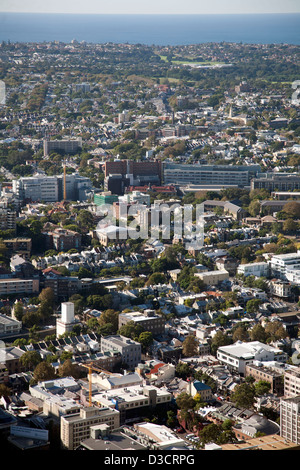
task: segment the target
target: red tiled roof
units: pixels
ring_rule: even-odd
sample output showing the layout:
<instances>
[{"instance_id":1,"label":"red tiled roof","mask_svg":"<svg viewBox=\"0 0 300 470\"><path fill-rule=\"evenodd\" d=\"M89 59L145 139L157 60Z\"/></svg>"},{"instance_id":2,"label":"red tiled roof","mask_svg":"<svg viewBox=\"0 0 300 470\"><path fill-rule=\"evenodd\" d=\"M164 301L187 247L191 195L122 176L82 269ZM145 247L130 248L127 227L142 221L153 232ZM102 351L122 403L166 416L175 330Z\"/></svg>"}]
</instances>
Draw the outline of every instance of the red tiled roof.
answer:
<instances>
[{"instance_id":1,"label":"red tiled roof","mask_svg":"<svg viewBox=\"0 0 300 470\"><path fill-rule=\"evenodd\" d=\"M164 363L158 363L160 364L156 364L153 368L153 369L150 370L150 374L154 374L157 373L160 368L166 364Z\"/></svg>"}]
</instances>

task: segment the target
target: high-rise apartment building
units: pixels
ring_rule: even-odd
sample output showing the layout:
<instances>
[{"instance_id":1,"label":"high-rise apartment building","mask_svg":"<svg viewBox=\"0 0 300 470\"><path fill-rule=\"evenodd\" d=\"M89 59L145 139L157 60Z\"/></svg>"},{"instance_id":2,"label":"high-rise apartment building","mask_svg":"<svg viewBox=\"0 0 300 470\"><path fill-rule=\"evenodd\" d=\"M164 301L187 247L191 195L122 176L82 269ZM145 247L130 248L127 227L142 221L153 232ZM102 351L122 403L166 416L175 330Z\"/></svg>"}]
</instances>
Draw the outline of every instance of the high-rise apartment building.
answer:
<instances>
[{"instance_id":1,"label":"high-rise apartment building","mask_svg":"<svg viewBox=\"0 0 300 470\"><path fill-rule=\"evenodd\" d=\"M48 156L51 152L62 152L66 154L73 154L78 152L82 147L82 140L83 139L79 138L77 139L55 140L47 140L45 139L43 143L44 152L44 156Z\"/></svg>"},{"instance_id":2,"label":"high-rise apartment building","mask_svg":"<svg viewBox=\"0 0 300 470\"><path fill-rule=\"evenodd\" d=\"M0 230L10 230L15 231L16 229L16 212L13 208L9 207L7 203L1 203L0 208Z\"/></svg>"},{"instance_id":3,"label":"high-rise apartment building","mask_svg":"<svg viewBox=\"0 0 300 470\"><path fill-rule=\"evenodd\" d=\"M280 404L280 436L288 441L296 444L300 444L300 396L299 396L293 398L281 399Z\"/></svg>"},{"instance_id":4,"label":"high-rise apartment building","mask_svg":"<svg viewBox=\"0 0 300 470\"><path fill-rule=\"evenodd\" d=\"M298 368L285 371L284 376L284 394L285 398L293 398L299 396L300 396L300 367Z\"/></svg>"}]
</instances>

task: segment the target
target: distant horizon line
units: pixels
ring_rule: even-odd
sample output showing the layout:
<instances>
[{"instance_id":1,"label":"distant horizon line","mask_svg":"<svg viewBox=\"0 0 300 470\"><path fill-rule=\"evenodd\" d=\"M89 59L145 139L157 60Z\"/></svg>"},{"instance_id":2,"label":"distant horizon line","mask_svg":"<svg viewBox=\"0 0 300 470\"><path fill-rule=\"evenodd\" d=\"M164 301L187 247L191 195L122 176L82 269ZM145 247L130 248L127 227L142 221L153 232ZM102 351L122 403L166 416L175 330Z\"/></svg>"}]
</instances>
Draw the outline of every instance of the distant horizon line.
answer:
<instances>
[{"instance_id":1,"label":"distant horizon line","mask_svg":"<svg viewBox=\"0 0 300 470\"><path fill-rule=\"evenodd\" d=\"M255 12L225 13L198 13L194 12L188 13L114 13L86 12L82 13L78 12L54 12L32 11L1 11L0 9L0 14L39 14L54 15L58 14L65 15L116 15L133 16L133 15L140 16L146 16L150 15L155 16L188 16L192 15L207 16L209 15L214 16L223 15L221 16L226 16L241 15L239 16L256 15L300 15L300 11L280 12Z\"/></svg>"}]
</instances>

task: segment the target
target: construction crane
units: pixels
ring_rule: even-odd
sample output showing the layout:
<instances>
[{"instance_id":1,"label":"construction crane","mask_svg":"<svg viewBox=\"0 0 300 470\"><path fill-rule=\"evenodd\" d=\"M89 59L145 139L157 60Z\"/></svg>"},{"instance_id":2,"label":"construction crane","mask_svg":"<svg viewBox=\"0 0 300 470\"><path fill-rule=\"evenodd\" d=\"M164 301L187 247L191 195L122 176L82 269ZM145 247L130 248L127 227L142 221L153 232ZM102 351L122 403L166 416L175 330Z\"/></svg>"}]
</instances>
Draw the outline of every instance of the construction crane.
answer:
<instances>
[{"instance_id":1,"label":"construction crane","mask_svg":"<svg viewBox=\"0 0 300 470\"><path fill-rule=\"evenodd\" d=\"M89 391L89 406L92 406L92 371L96 371L100 373L103 373L108 375L112 375L113 373L108 371L94 366L94 364L82 364L82 366L88 369Z\"/></svg>"}]
</instances>

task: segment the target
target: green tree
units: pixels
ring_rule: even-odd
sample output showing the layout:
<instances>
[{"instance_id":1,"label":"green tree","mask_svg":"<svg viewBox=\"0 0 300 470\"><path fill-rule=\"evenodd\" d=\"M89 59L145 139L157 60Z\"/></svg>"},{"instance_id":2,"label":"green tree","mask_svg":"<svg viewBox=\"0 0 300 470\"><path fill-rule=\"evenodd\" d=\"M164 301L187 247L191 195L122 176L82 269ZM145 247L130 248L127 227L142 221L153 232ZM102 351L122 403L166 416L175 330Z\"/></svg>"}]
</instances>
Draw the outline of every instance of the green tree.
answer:
<instances>
[{"instance_id":1,"label":"green tree","mask_svg":"<svg viewBox=\"0 0 300 470\"><path fill-rule=\"evenodd\" d=\"M24 308L22 302L17 302L14 306L14 315L18 321L22 321L23 316L24 312Z\"/></svg>"},{"instance_id":2,"label":"green tree","mask_svg":"<svg viewBox=\"0 0 300 470\"><path fill-rule=\"evenodd\" d=\"M240 341L241 341L245 342L249 340L249 334L246 327L240 326L238 326L234 331L232 336L233 342Z\"/></svg>"},{"instance_id":3,"label":"green tree","mask_svg":"<svg viewBox=\"0 0 300 470\"><path fill-rule=\"evenodd\" d=\"M138 342L140 343L142 347L142 351L144 352L148 351L150 347L153 343L153 337L152 332L148 331L143 331L145 332L141 332L138 338Z\"/></svg>"},{"instance_id":4,"label":"green tree","mask_svg":"<svg viewBox=\"0 0 300 470\"><path fill-rule=\"evenodd\" d=\"M28 340L25 338L20 338L16 339L13 343L13 345L17 347L21 347L26 345L28 344Z\"/></svg>"},{"instance_id":5,"label":"green tree","mask_svg":"<svg viewBox=\"0 0 300 470\"><path fill-rule=\"evenodd\" d=\"M111 309L108 309L102 313L99 319L99 325L102 327L108 324L110 324L113 326L114 332L117 332L118 328L118 324L119 312L115 311Z\"/></svg>"},{"instance_id":6,"label":"green tree","mask_svg":"<svg viewBox=\"0 0 300 470\"><path fill-rule=\"evenodd\" d=\"M246 311L251 314L257 313L258 311L258 309L262 302L260 299L250 299L246 304Z\"/></svg>"},{"instance_id":7,"label":"green tree","mask_svg":"<svg viewBox=\"0 0 300 470\"><path fill-rule=\"evenodd\" d=\"M113 324L111 323L106 323L106 324L101 326L99 325L97 332L100 336L105 336L112 335L116 333L116 330Z\"/></svg>"},{"instance_id":8,"label":"green tree","mask_svg":"<svg viewBox=\"0 0 300 470\"><path fill-rule=\"evenodd\" d=\"M209 443L217 443L219 439L221 432L221 426L213 423L209 424L202 429L199 433L200 443L201 441L202 446Z\"/></svg>"},{"instance_id":9,"label":"green tree","mask_svg":"<svg viewBox=\"0 0 300 470\"><path fill-rule=\"evenodd\" d=\"M300 203L293 201L289 201L284 207L284 212L289 216L291 216L291 218L300 218Z\"/></svg>"},{"instance_id":10,"label":"green tree","mask_svg":"<svg viewBox=\"0 0 300 470\"><path fill-rule=\"evenodd\" d=\"M152 274L151 275L146 283L147 286L160 284L164 284L166 282L166 278L163 274L159 272L156 272Z\"/></svg>"},{"instance_id":11,"label":"green tree","mask_svg":"<svg viewBox=\"0 0 300 470\"><path fill-rule=\"evenodd\" d=\"M77 379L82 378L83 374L80 368L77 364L73 363L71 359L67 359L59 366L58 371L59 378L60 377L67 377L69 376L75 378L73 379Z\"/></svg>"},{"instance_id":12,"label":"green tree","mask_svg":"<svg viewBox=\"0 0 300 470\"><path fill-rule=\"evenodd\" d=\"M33 377L36 382L43 381L45 381L53 379L56 377L55 369L54 368L51 364L44 361L41 361L35 368L33 373Z\"/></svg>"},{"instance_id":13,"label":"green tree","mask_svg":"<svg viewBox=\"0 0 300 470\"><path fill-rule=\"evenodd\" d=\"M259 322L258 324L254 325L252 329L251 329L249 333L251 341L258 341L264 343L266 342L267 336L265 329Z\"/></svg>"},{"instance_id":14,"label":"green tree","mask_svg":"<svg viewBox=\"0 0 300 470\"><path fill-rule=\"evenodd\" d=\"M50 308L53 309L55 301L55 296L54 292L52 288L48 287L41 290L41 291L38 298L41 303L41 304L46 305Z\"/></svg>"},{"instance_id":15,"label":"green tree","mask_svg":"<svg viewBox=\"0 0 300 470\"><path fill-rule=\"evenodd\" d=\"M91 229L95 228L95 222L93 214L90 211L86 210L80 210L79 212L76 220L80 227L83 231L87 232Z\"/></svg>"},{"instance_id":16,"label":"green tree","mask_svg":"<svg viewBox=\"0 0 300 470\"><path fill-rule=\"evenodd\" d=\"M251 216L255 217L259 214L261 209L260 202L257 200L253 200L249 205L248 209Z\"/></svg>"},{"instance_id":17,"label":"green tree","mask_svg":"<svg viewBox=\"0 0 300 470\"><path fill-rule=\"evenodd\" d=\"M168 427L173 428L175 427L177 423L177 419L176 415L173 410L168 410L167 413L167 423L166 423Z\"/></svg>"},{"instance_id":18,"label":"green tree","mask_svg":"<svg viewBox=\"0 0 300 470\"><path fill-rule=\"evenodd\" d=\"M11 391L10 388L9 388L5 385L4 384L0 384L0 398L3 397L7 397L11 395Z\"/></svg>"},{"instance_id":19,"label":"green tree","mask_svg":"<svg viewBox=\"0 0 300 470\"><path fill-rule=\"evenodd\" d=\"M97 318L90 318L87 322L86 324L88 329L89 330L93 331L97 331L99 327L99 322Z\"/></svg>"},{"instance_id":20,"label":"green tree","mask_svg":"<svg viewBox=\"0 0 300 470\"><path fill-rule=\"evenodd\" d=\"M29 333L29 341L32 343L37 342L40 338L40 327L36 324L35 324L30 328Z\"/></svg>"},{"instance_id":21,"label":"green tree","mask_svg":"<svg viewBox=\"0 0 300 470\"><path fill-rule=\"evenodd\" d=\"M126 337L136 340L143 331L143 327L140 324L135 322L132 320L123 325L121 327L119 330L119 334Z\"/></svg>"},{"instance_id":22,"label":"green tree","mask_svg":"<svg viewBox=\"0 0 300 470\"><path fill-rule=\"evenodd\" d=\"M93 278L95 277L93 272L92 271L88 269L83 267L84 266L80 266L78 273L78 277L79 279L88 278Z\"/></svg>"},{"instance_id":23,"label":"green tree","mask_svg":"<svg viewBox=\"0 0 300 470\"><path fill-rule=\"evenodd\" d=\"M182 378L185 380L189 377L193 376L192 375L192 370L190 366L186 363L182 362L179 362L176 367L176 374L177 376Z\"/></svg>"},{"instance_id":24,"label":"green tree","mask_svg":"<svg viewBox=\"0 0 300 470\"><path fill-rule=\"evenodd\" d=\"M195 336L193 335L188 335L183 342L183 352L184 356L189 357L191 357L197 355L199 348L199 344Z\"/></svg>"},{"instance_id":25,"label":"green tree","mask_svg":"<svg viewBox=\"0 0 300 470\"><path fill-rule=\"evenodd\" d=\"M41 358L37 351L26 351L20 358L20 362L22 365L26 370L31 370L37 366L41 361Z\"/></svg>"},{"instance_id":26,"label":"green tree","mask_svg":"<svg viewBox=\"0 0 300 470\"><path fill-rule=\"evenodd\" d=\"M270 383L266 381L261 380L254 384L255 388L255 391L257 396L261 396L268 393L269 392L271 388L271 384Z\"/></svg>"},{"instance_id":27,"label":"green tree","mask_svg":"<svg viewBox=\"0 0 300 470\"><path fill-rule=\"evenodd\" d=\"M227 345L232 344L232 340L227 334L222 332L223 331L218 331L213 337L211 341L211 351L213 355L216 355L217 349L222 346L226 346Z\"/></svg>"},{"instance_id":28,"label":"green tree","mask_svg":"<svg viewBox=\"0 0 300 470\"><path fill-rule=\"evenodd\" d=\"M283 232L287 234L294 233L298 228L298 223L292 219L290 218L289 218L285 220L282 227Z\"/></svg>"},{"instance_id":29,"label":"green tree","mask_svg":"<svg viewBox=\"0 0 300 470\"><path fill-rule=\"evenodd\" d=\"M255 386L249 383L246 383L246 382L236 386L232 395L232 400L235 405L239 407L246 408L253 408L255 401L256 393Z\"/></svg>"},{"instance_id":30,"label":"green tree","mask_svg":"<svg viewBox=\"0 0 300 470\"><path fill-rule=\"evenodd\" d=\"M283 339L287 337L287 333L283 325L280 321L270 321L268 322L267 322L265 327L265 331L267 335L267 340L270 341L275 341Z\"/></svg>"},{"instance_id":31,"label":"green tree","mask_svg":"<svg viewBox=\"0 0 300 470\"><path fill-rule=\"evenodd\" d=\"M177 396L176 399L176 403L177 407L181 410L187 410L194 409L196 405L196 403L193 397L187 393L185 392L183 392Z\"/></svg>"}]
</instances>

